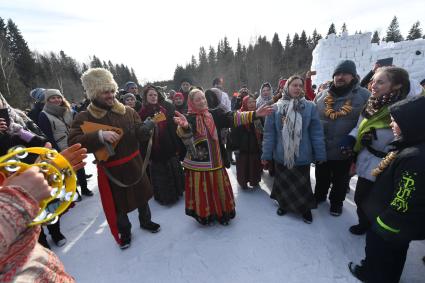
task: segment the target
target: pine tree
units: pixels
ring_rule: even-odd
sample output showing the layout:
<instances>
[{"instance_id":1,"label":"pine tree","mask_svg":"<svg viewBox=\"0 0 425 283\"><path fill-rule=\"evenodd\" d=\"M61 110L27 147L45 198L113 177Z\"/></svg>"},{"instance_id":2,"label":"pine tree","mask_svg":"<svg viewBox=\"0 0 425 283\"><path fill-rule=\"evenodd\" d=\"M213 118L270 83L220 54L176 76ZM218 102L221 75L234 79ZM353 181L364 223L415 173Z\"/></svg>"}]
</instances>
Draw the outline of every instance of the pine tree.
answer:
<instances>
[{"instance_id":1,"label":"pine tree","mask_svg":"<svg viewBox=\"0 0 425 283\"><path fill-rule=\"evenodd\" d=\"M272 50L272 61L278 63L280 63L282 55L283 55L283 47L280 41L279 37L277 33L275 33L273 37L271 46Z\"/></svg>"},{"instance_id":2,"label":"pine tree","mask_svg":"<svg viewBox=\"0 0 425 283\"><path fill-rule=\"evenodd\" d=\"M0 88L0 92L7 96L11 96L10 83L11 75L15 72L13 59L9 51L9 43L7 39L7 29L4 21L0 16L0 67L1 73Z\"/></svg>"},{"instance_id":3,"label":"pine tree","mask_svg":"<svg viewBox=\"0 0 425 283\"><path fill-rule=\"evenodd\" d=\"M32 85L32 81L35 76L34 72L35 70L35 62L33 58L30 50L20 31L14 22L10 18L7 23L7 29L6 38L9 44L9 51L11 55L14 60L14 64L17 72L21 81L26 87L30 87Z\"/></svg>"},{"instance_id":4,"label":"pine tree","mask_svg":"<svg viewBox=\"0 0 425 283\"><path fill-rule=\"evenodd\" d=\"M300 39L298 33L295 33L293 38L292 41L292 47L294 48L298 48L300 45Z\"/></svg>"},{"instance_id":5,"label":"pine tree","mask_svg":"<svg viewBox=\"0 0 425 283\"><path fill-rule=\"evenodd\" d=\"M299 39L299 46L302 48L308 48L307 37L305 31L303 30Z\"/></svg>"},{"instance_id":6,"label":"pine tree","mask_svg":"<svg viewBox=\"0 0 425 283\"><path fill-rule=\"evenodd\" d=\"M395 42L399 42L403 40L404 40L403 37L400 32L399 27L398 21L396 16L395 15L389 26L387 30L387 33L385 38L383 39L387 42L391 41Z\"/></svg>"},{"instance_id":7,"label":"pine tree","mask_svg":"<svg viewBox=\"0 0 425 283\"><path fill-rule=\"evenodd\" d=\"M347 27L345 22L344 22L341 28L341 34L346 33L348 33Z\"/></svg>"},{"instance_id":8,"label":"pine tree","mask_svg":"<svg viewBox=\"0 0 425 283\"><path fill-rule=\"evenodd\" d=\"M204 47L200 47L199 53L199 57L198 62L199 60L199 66L206 66L208 64L208 60L206 52Z\"/></svg>"},{"instance_id":9,"label":"pine tree","mask_svg":"<svg viewBox=\"0 0 425 283\"><path fill-rule=\"evenodd\" d=\"M90 67L93 68L100 68L102 67L102 63L100 59L94 55L93 56L93 57L90 63Z\"/></svg>"},{"instance_id":10,"label":"pine tree","mask_svg":"<svg viewBox=\"0 0 425 283\"><path fill-rule=\"evenodd\" d=\"M375 43L379 44L380 43L380 39L378 31L375 31L373 34L372 38L371 43Z\"/></svg>"},{"instance_id":11,"label":"pine tree","mask_svg":"<svg viewBox=\"0 0 425 283\"><path fill-rule=\"evenodd\" d=\"M420 23L418 20L417 22L413 24L413 25L409 31L408 35L406 39L409 40L414 40L422 37L422 28L420 27Z\"/></svg>"},{"instance_id":12,"label":"pine tree","mask_svg":"<svg viewBox=\"0 0 425 283\"><path fill-rule=\"evenodd\" d=\"M215 65L216 61L216 53L213 47L211 45L209 48L208 58L208 62L211 66Z\"/></svg>"},{"instance_id":13,"label":"pine tree","mask_svg":"<svg viewBox=\"0 0 425 283\"><path fill-rule=\"evenodd\" d=\"M312 37L313 44L313 48L315 48L318 43L321 38L322 40L322 35L318 33L317 32L316 28L313 32Z\"/></svg>"},{"instance_id":14,"label":"pine tree","mask_svg":"<svg viewBox=\"0 0 425 283\"><path fill-rule=\"evenodd\" d=\"M334 34L336 34L336 31L334 23L331 23L330 27L329 27L327 35Z\"/></svg>"},{"instance_id":15,"label":"pine tree","mask_svg":"<svg viewBox=\"0 0 425 283\"><path fill-rule=\"evenodd\" d=\"M5 38L6 36L7 31L5 22L4 21L0 16L0 38Z\"/></svg>"}]
</instances>

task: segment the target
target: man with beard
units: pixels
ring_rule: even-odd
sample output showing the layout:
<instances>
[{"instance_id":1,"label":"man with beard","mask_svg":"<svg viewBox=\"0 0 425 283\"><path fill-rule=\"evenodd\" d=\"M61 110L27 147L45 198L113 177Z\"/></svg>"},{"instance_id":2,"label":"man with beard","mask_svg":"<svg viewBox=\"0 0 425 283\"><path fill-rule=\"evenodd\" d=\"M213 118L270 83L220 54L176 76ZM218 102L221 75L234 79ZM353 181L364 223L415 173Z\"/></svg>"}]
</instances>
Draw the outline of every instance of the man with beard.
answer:
<instances>
[{"instance_id":1,"label":"man with beard","mask_svg":"<svg viewBox=\"0 0 425 283\"><path fill-rule=\"evenodd\" d=\"M360 87L355 64L352 60L344 60L337 65L333 73L333 80L329 88L319 93L315 100L324 130L327 156L326 162L316 164L315 172L316 178L315 197L318 204L326 200L329 188L331 187L331 191L329 196L330 204L330 214L334 216L338 216L342 214L343 203L349 184L350 177L349 173L352 160L352 156L350 152L341 152L341 147L352 148L351 144L345 146L345 138L356 125L358 121L360 113L371 94L365 88Z\"/></svg>"},{"instance_id":2,"label":"man with beard","mask_svg":"<svg viewBox=\"0 0 425 283\"><path fill-rule=\"evenodd\" d=\"M148 178L142 171L142 160L139 150L139 142L149 138L149 133L155 126L154 122L148 120L142 123L138 114L131 108L120 103L115 97L117 85L112 75L108 70L101 68L93 68L85 72L81 78L83 86L91 102L86 111L81 112L76 116L71 128L69 138L69 144L81 143L91 153L117 142L115 153L110 155L106 161L97 161L98 171L98 186L106 218L115 239L122 249L129 248L131 240L131 224L126 214L138 208L140 227L154 233L159 231L160 225L151 221L151 214L148 201L152 196L152 190ZM123 129L121 140L117 133L111 130L100 130L88 133L82 132L81 125L86 121Z\"/></svg>"}]
</instances>

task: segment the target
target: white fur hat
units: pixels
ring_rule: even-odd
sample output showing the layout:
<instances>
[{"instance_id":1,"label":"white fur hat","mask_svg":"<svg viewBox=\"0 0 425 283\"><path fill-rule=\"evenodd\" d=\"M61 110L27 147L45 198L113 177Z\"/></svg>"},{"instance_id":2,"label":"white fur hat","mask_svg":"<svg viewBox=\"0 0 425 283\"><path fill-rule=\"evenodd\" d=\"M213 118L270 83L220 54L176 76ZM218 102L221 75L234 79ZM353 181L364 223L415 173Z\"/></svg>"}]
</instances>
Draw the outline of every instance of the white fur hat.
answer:
<instances>
[{"instance_id":1,"label":"white fur hat","mask_svg":"<svg viewBox=\"0 0 425 283\"><path fill-rule=\"evenodd\" d=\"M82 84L84 88L89 99L92 100L94 99L102 93L106 91L112 91L116 92L118 88L117 84L114 79L112 73L106 69L102 68L91 68L84 72L81 78Z\"/></svg>"}]
</instances>

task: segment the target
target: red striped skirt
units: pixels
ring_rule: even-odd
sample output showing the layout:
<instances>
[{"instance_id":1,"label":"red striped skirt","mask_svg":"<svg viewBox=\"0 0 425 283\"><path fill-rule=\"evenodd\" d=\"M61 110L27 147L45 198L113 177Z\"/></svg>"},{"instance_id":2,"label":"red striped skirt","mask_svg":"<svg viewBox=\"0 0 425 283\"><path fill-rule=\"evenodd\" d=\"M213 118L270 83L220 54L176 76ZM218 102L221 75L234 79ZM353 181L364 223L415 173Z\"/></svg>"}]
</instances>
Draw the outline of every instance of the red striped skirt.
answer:
<instances>
[{"instance_id":1,"label":"red striped skirt","mask_svg":"<svg viewBox=\"0 0 425 283\"><path fill-rule=\"evenodd\" d=\"M225 224L229 222L229 220L235 217L235 205L233 193L230 181L226 169L222 168L222 169L211 171L197 171L185 169L185 196L186 214L195 218L200 223L205 225L215 221Z\"/></svg>"}]
</instances>

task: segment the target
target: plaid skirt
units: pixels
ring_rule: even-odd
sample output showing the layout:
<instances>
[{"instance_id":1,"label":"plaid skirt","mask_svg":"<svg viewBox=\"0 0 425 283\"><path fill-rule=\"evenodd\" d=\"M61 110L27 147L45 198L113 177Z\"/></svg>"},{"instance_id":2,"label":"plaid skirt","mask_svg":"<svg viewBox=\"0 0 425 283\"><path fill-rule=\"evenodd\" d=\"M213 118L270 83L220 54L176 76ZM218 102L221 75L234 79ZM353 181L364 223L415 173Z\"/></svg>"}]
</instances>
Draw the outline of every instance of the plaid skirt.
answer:
<instances>
[{"instance_id":1,"label":"plaid skirt","mask_svg":"<svg viewBox=\"0 0 425 283\"><path fill-rule=\"evenodd\" d=\"M283 165L275 162L275 174L273 188L270 197L279 203L279 207L287 211L303 214L308 211L317 207L312 191L310 179L310 165L300 166L296 166L290 169Z\"/></svg>"},{"instance_id":2,"label":"plaid skirt","mask_svg":"<svg viewBox=\"0 0 425 283\"><path fill-rule=\"evenodd\" d=\"M185 207L186 214L193 217L200 223L204 225L217 221L224 223L235 217L235 205L233 193L230 181L225 168L212 171L197 171L185 169Z\"/></svg>"}]
</instances>

